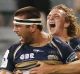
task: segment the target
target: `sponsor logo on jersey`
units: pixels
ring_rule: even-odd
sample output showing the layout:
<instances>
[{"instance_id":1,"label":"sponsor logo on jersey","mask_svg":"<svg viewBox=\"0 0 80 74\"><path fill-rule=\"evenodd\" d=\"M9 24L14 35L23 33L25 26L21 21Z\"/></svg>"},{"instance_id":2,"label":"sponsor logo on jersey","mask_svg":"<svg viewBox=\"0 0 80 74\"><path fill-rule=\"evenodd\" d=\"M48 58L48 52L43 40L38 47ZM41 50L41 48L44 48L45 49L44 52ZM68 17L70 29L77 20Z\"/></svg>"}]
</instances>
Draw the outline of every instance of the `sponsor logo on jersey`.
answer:
<instances>
[{"instance_id":1,"label":"sponsor logo on jersey","mask_svg":"<svg viewBox=\"0 0 80 74\"><path fill-rule=\"evenodd\" d=\"M58 60L58 57L55 55L48 55L48 59L51 60Z\"/></svg>"},{"instance_id":2,"label":"sponsor logo on jersey","mask_svg":"<svg viewBox=\"0 0 80 74\"><path fill-rule=\"evenodd\" d=\"M26 53L28 54L22 54L20 57L21 60L26 60L35 58L34 57L34 53L28 53L30 54Z\"/></svg>"},{"instance_id":3,"label":"sponsor logo on jersey","mask_svg":"<svg viewBox=\"0 0 80 74\"><path fill-rule=\"evenodd\" d=\"M39 49L33 49L33 51L37 53L40 52L45 52Z\"/></svg>"}]
</instances>

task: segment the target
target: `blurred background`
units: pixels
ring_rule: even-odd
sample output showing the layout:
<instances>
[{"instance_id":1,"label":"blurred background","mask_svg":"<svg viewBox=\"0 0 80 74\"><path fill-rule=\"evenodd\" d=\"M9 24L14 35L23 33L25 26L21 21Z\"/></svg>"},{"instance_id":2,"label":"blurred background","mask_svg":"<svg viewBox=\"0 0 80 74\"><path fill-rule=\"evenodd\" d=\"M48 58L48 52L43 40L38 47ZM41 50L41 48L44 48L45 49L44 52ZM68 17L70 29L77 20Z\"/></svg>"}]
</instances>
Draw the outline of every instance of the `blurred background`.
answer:
<instances>
[{"instance_id":1,"label":"blurred background","mask_svg":"<svg viewBox=\"0 0 80 74\"><path fill-rule=\"evenodd\" d=\"M0 0L0 59L1 61L2 60L2 58L5 52L10 46L16 42L18 42L19 38L17 36L12 30L13 26L11 25L13 25L12 20L13 20L13 16L14 12L18 9L26 6L30 6L30 5L38 8L44 15L43 16L45 20L44 23L45 21L45 26L46 24L46 18L51 8L56 5L61 4L65 4L69 7L73 8L75 10L76 14L77 17L78 15L78 19L79 21L80 13L80 3L79 5L80 1L80 0ZM43 29L46 31L46 28ZM2 62L0 61L0 63Z\"/></svg>"}]
</instances>

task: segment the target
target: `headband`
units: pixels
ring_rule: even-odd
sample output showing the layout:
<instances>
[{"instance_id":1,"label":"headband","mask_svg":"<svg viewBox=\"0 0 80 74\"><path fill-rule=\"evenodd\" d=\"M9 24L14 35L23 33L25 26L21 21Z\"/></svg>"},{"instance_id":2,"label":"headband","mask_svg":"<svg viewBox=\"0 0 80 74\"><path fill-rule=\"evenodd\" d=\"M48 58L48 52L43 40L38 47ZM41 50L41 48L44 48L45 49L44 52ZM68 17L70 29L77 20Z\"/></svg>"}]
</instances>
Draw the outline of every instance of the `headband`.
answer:
<instances>
[{"instance_id":1,"label":"headband","mask_svg":"<svg viewBox=\"0 0 80 74\"><path fill-rule=\"evenodd\" d=\"M39 18L26 19L21 19L17 17L14 17L13 23L19 25L21 24L26 25L30 25L34 24L38 25L42 25L41 19Z\"/></svg>"}]
</instances>

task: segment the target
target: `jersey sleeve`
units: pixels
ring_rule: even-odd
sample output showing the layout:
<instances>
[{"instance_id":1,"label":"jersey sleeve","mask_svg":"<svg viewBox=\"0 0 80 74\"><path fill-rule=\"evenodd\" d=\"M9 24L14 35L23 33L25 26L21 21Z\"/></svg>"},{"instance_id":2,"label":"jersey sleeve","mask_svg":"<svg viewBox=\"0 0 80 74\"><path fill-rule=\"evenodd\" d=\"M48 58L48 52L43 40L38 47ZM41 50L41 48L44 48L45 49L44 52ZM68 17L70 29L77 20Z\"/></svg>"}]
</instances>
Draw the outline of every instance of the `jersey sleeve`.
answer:
<instances>
[{"instance_id":1,"label":"jersey sleeve","mask_svg":"<svg viewBox=\"0 0 80 74\"><path fill-rule=\"evenodd\" d=\"M74 50L74 51L78 52L76 51L80 51L80 38L72 38L72 40L71 38L69 42L68 42L70 45Z\"/></svg>"},{"instance_id":2,"label":"jersey sleeve","mask_svg":"<svg viewBox=\"0 0 80 74\"><path fill-rule=\"evenodd\" d=\"M13 45L8 49L7 49L3 57L2 62L0 68L3 69L13 72L13 71L15 67L13 59L13 55L14 51L17 46Z\"/></svg>"},{"instance_id":3,"label":"jersey sleeve","mask_svg":"<svg viewBox=\"0 0 80 74\"><path fill-rule=\"evenodd\" d=\"M56 46L59 54L60 54L61 58L63 63L68 63L78 59L76 54L74 50L71 48L73 47L71 47L66 43L62 41L57 37L54 37L52 40Z\"/></svg>"},{"instance_id":4,"label":"jersey sleeve","mask_svg":"<svg viewBox=\"0 0 80 74\"><path fill-rule=\"evenodd\" d=\"M10 50L7 50L4 55L3 60L2 58L1 69L5 69L9 71L13 71L14 69L13 59L11 57Z\"/></svg>"}]
</instances>

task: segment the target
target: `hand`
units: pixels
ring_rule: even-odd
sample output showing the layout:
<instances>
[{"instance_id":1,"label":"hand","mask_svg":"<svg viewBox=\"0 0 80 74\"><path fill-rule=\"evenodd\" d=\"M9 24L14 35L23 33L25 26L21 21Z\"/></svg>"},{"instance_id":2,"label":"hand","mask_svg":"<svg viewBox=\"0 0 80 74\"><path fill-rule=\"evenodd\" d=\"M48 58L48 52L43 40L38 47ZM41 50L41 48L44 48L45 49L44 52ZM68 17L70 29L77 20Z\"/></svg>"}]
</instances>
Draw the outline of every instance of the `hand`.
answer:
<instances>
[{"instance_id":1,"label":"hand","mask_svg":"<svg viewBox=\"0 0 80 74\"><path fill-rule=\"evenodd\" d=\"M14 74L23 74L20 70L16 70L18 71L14 72Z\"/></svg>"},{"instance_id":2,"label":"hand","mask_svg":"<svg viewBox=\"0 0 80 74\"><path fill-rule=\"evenodd\" d=\"M38 67L33 68L30 70L30 74L49 74L50 71L51 73L52 68L51 67L52 65L45 64L44 62L37 62L41 65Z\"/></svg>"}]
</instances>

